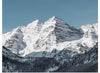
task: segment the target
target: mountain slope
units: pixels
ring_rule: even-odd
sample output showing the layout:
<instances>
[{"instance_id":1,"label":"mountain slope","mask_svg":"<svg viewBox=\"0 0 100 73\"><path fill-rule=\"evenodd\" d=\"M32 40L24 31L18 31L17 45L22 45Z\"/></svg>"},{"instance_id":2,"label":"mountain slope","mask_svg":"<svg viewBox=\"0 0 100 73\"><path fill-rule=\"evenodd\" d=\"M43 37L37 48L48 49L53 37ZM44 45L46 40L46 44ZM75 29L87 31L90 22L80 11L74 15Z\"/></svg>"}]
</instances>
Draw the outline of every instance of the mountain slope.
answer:
<instances>
[{"instance_id":1,"label":"mountain slope","mask_svg":"<svg viewBox=\"0 0 100 73\"><path fill-rule=\"evenodd\" d=\"M34 54L32 55L32 53L38 54L34 56L43 56L41 55L45 52L47 52L46 56L51 57L50 52L51 52L56 49L59 50L63 50L65 48L72 47L69 49L68 50L74 51L79 53L83 53L87 50L87 51L91 49L85 49L84 48L81 52L80 47L80 45L86 48L87 47L89 48L94 46L97 42L98 34L97 35L98 31L97 29L98 25L97 24L89 25L85 25L81 27L81 30L79 30L69 25L62 20L54 16L48 20L43 24L38 20L35 21L27 25L26 27L24 26L19 27L13 30L11 31L13 32L9 32L5 34L3 34L3 46L4 46L9 49L14 53L18 54L20 56L24 56L29 54L30 57L30 53L32 57ZM42 52L40 53L42 54L37 53L36 52Z\"/></svg>"},{"instance_id":2,"label":"mountain slope","mask_svg":"<svg viewBox=\"0 0 100 73\"><path fill-rule=\"evenodd\" d=\"M98 63L98 47L97 49L98 44L97 44L92 48L90 48L92 49L84 54L78 54L74 52L66 50L62 50L60 53L56 54L53 58L41 57L20 57L13 53L9 50L4 47L3 48L3 62L2 64L3 68L3 72L52 72L50 71L55 72L97 72L98 68L97 61ZM76 55L72 56L69 54L71 54L73 53ZM59 59L57 59L58 57L56 56L59 56Z\"/></svg>"},{"instance_id":3,"label":"mountain slope","mask_svg":"<svg viewBox=\"0 0 100 73\"><path fill-rule=\"evenodd\" d=\"M77 29L71 26L62 20L54 16L53 17L46 21L47 22L42 23L38 20L34 21L26 26L21 26L14 29L10 32L3 34L3 46L3 51L2 49L3 55L3 72L12 72L16 71L21 72L41 72L41 71L45 72L56 71L65 72L72 71L70 72L77 71L97 71L98 55L98 24L90 24L82 26L80 29ZM87 66L91 68L91 69L86 68L85 66ZM82 67L81 69L79 68ZM95 67L97 68L94 68Z\"/></svg>"}]
</instances>

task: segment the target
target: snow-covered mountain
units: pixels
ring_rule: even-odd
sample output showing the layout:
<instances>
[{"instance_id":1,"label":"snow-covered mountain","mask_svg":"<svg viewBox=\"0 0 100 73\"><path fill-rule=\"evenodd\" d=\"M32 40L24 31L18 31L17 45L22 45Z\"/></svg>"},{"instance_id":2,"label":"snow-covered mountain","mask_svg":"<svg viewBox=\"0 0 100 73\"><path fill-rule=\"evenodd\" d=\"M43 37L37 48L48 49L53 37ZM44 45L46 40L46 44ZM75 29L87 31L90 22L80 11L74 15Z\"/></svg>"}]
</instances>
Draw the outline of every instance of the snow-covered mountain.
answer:
<instances>
[{"instance_id":1,"label":"snow-covered mountain","mask_svg":"<svg viewBox=\"0 0 100 73\"><path fill-rule=\"evenodd\" d=\"M49 65L53 67L47 67L49 68L44 70L47 71L58 71L60 70L58 69L65 67L62 65L68 65L67 69L69 66L75 66L82 64L91 64L89 63L97 64L97 53L98 45L97 47L98 39L98 24L90 24L81 26L81 28L79 29L77 29L72 26L71 26L62 20L54 16L53 17L46 21L47 22L42 23L38 20L34 21L26 26L20 26L14 29L10 32L3 34L3 41L2 39L3 47L3 57L12 60L19 62L17 63L21 62L23 65L28 63L31 64L34 60L34 64L36 62L35 59L40 58L37 60L46 60L51 59L55 62L54 64L52 61L49 61L53 63L51 64ZM5 71L6 67L4 65L9 62L7 62L5 61L3 65L4 68L3 70ZM87 56L87 58L86 60L84 56ZM6 57L9 55L11 57ZM60 71L63 71L62 68ZM56 65L55 63L57 63L59 63ZM11 62L9 65L12 64ZM13 68L12 65L11 68ZM75 60L78 59L77 61ZM41 64L40 61L39 63ZM4 60L6 60L5 58ZM29 71L31 71L30 69ZM34 71L36 71L35 69Z\"/></svg>"},{"instance_id":2,"label":"snow-covered mountain","mask_svg":"<svg viewBox=\"0 0 100 73\"><path fill-rule=\"evenodd\" d=\"M79 53L81 52L78 46L76 45L81 44L84 46L91 47L93 47L95 45L98 39L97 40L98 35L98 31L97 29L98 25L97 24L89 25L91 24L82 26L80 30L77 29L69 25L62 20L54 16L53 17L46 21L44 24L42 23L38 20L34 21L31 23L30 23L25 27L26 26L21 26L14 29L12 31L5 34L3 34L3 46L4 46L9 49L14 53L19 54L17 55L23 56L27 55L33 52L33 56L34 54L34 52L42 52L46 51L44 52L51 52L55 49L59 50L63 50L63 49L71 46L72 48L68 50L70 50L75 51ZM37 53L37 56L39 56L39 54ZM42 53L40 55L41 57L41 55Z\"/></svg>"}]
</instances>

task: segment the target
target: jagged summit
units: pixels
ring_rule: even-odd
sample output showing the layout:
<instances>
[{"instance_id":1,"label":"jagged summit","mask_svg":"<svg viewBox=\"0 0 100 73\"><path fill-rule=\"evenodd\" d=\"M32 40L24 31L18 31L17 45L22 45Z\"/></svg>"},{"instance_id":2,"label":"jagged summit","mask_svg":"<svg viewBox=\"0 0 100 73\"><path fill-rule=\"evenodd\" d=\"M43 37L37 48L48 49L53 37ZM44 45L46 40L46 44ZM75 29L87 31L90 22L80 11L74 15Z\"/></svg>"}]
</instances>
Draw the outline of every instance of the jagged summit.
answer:
<instances>
[{"instance_id":1,"label":"jagged summit","mask_svg":"<svg viewBox=\"0 0 100 73\"><path fill-rule=\"evenodd\" d=\"M53 17L49 19L51 20L62 20L58 18L59 17L53 16Z\"/></svg>"},{"instance_id":2,"label":"jagged summit","mask_svg":"<svg viewBox=\"0 0 100 73\"><path fill-rule=\"evenodd\" d=\"M38 19L32 22L33 23L41 24L41 23Z\"/></svg>"},{"instance_id":3,"label":"jagged summit","mask_svg":"<svg viewBox=\"0 0 100 73\"><path fill-rule=\"evenodd\" d=\"M50 23L54 23L54 24L58 23L63 24L68 24L61 19L55 16L54 16L50 18L43 24Z\"/></svg>"},{"instance_id":4,"label":"jagged summit","mask_svg":"<svg viewBox=\"0 0 100 73\"><path fill-rule=\"evenodd\" d=\"M48 19L55 20L62 20L63 22L63 20L55 16L53 16L50 18Z\"/></svg>"},{"instance_id":5,"label":"jagged summit","mask_svg":"<svg viewBox=\"0 0 100 73\"><path fill-rule=\"evenodd\" d=\"M4 46L9 49L13 52L15 53L19 53L22 57L23 56L27 55L33 52L37 52L42 51L41 53L41 55L43 51L50 52L55 49L60 50L62 50L69 45L74 47L70 50L73 51L73 48L76 47L76 49L74 51L80 52L78 47L77 46L78 43L83 44L85 43L88 47L94 46L97 41L97 25L90 26L92 25L86 26L82 26L82 30L85 31L84 33L80 32L81 31L77 29L67 24L67 23L60 19L54 16L53 17L46 21L47 22L42 23L38 20L36 20L31 23L30 23L26 26L21 27L21 26L16 28L11 32L4 34L3 35L3 46ZM73 45L73 41L77 43L75 43ZM41 56L37 54L36 56ZM88 41L84 41L84 39L86 40ZM86 30L88 29L89 31Z\"/></svg>"},{"instance_id":6,"label":"jagged summit","mask_svg":"<svg viewBox=\"0 0 100 73\"><path fill-rule=\"evenodd\" d=\"M13 29L13 32L23 32L21 30L21 26L19 26L15 29Z\"/></svg>"},{"instance_id":7,"label":"jagged summit","mask_svg":"<svg viewBox=\"0 0 100 73\"><path fill-rule=\"evenodd\" d=\"M28 24L27 27L28 28L33 29L37 28L41 28L42 24L39 20L37 20L33 21L33 22Z\"/></svg>"},{"instance_id":8,"label":"jagged summit","mask_svg":"<svg viewBox=\"0 0 100 73\"><path fill-rule=\"evenodd\" d=\"M3 34L2 50L3 56L2 54L3 59L3 63L2 64L3 68L3 72L27 72L44 72L42 71L49 72L56 72L61 71L65 72L68 71L68 73L71 69L71 73L74 69L75 71L79 70L78 72L83 69L84 71L85 69L88 70L84 72L95 70L93 69L94 67L96 72L97 70L97 68L96 68L98 61L98 39L98 24L88 25L86 25L82 26L80 30L77 29L67 24L67 23L60 19L54 16L48 20L44 23L42 23L38 20L36 20L26 26L20 26L14 29L10 32ZM83 67L87 66L86 67L86 68ZM87 69L90 68L90 70ZM96 63L96 67L95 65ZM82 70L81 72L83 72Z\"/></svg>"}]
</instances>

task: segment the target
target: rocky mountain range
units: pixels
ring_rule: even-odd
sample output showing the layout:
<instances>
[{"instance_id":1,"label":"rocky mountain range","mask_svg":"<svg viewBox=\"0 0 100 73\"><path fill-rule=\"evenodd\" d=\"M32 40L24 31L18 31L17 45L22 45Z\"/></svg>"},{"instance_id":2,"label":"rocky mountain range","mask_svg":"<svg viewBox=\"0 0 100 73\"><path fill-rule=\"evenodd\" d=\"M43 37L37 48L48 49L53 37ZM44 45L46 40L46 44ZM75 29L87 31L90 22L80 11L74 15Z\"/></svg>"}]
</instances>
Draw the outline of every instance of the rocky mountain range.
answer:
<instances>
[{"instance_id":1,"label":"rocky mountain range","mask_svg":"<svg viewBox=\"0 0 100 73\"><path fill-rule=\"evenodd\" d=\"M47 22L42 23L38 20L34 21L26 26L20 26L14 29L10 32L3 34L2 46L3 65L2 63L3 68L3 72L97 72L98 70L98 24L90 24L81 26L81 28L79 29L75 28L62 20L54 16L53 17L46 21Z\"/></svg>"}]
</instances>

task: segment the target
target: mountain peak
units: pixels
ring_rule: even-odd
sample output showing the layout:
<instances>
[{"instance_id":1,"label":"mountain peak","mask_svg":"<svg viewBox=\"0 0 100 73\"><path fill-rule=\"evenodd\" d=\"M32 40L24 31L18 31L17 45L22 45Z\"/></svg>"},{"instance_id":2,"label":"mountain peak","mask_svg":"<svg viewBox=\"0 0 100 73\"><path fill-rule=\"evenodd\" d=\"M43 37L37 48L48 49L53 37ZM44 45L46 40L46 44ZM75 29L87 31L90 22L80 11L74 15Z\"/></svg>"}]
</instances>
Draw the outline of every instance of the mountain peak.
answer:
<instances>
[{"instance_id":1,"label":"mountain peak","mask_svg":"<svg viewBox=\"0 0 100 73\"><path fill-rule=\"evenodd\" d=\"M37 20L33 21L33 22L28 24L27 27L28 28L35 28L37 26L41 26L43 24L38 20Z\"/></svg>"},{"instance_id":2,"label":"mountain peak","mask_svg":"<svg viewBox=\"0 0 100 73\"><path fill-rule=\"evenodd\" d=\"M55 16L54 16L50 18L45 22L45 24L50 23L56 24L57 23L62 24L66 24L66 22L65 22L61 19Z\"/></svg>"},{"instance_id":3,"label":"mountain peak","mask_svg":"<svg viewBox=\"0 0 100 73\"><path fill-rule=\"evenodd\" d=\"M15 29L13 29L13 32L21 32L21 26L19 26Z\"/></svg>"},{"instance_id":4,"label":"mountain peak","mask_svg":"<svg viewBox=\"0 0 100 73\"><path fill-rule=\"evenodd\" d=\"M41 23L38 19L32 22L33 23L41 24Z\"/></svg>"},{"instance_id":5,"label":"mountain peak","mask_svg":"<svg viewBox=\"0 0 100 73\"><path fill-rule=\"evenodd\" d=\"M97 25L89 26L91 25L85 26L83 27L83 31L86 31L86 33L81 33L80 30L77 29L67 24L67 23L60 19L54 16L51 18L43 24L38 20L33 21L33 22L28 24L27 26L23 28L24 27L18 27L12 31L12 32L8 34L8 33L3 36L3 46L9 47L7 48L11 50L16 52L18 51L14 49L19 49L19 45L20 46L20 50L21 49L19 53L24 56L29 54L33 52L44 51L51 51L56 47L59 51L59 48L60 48L61 51L62 49L63 51L64 47L60 47L61 46L66 46L70 44L68 43L71 43L73 44L75 42L81 43L80 42L85 39L87 41L82 41L82 44L85 43L86 43L88 47L89 44L89 48L90 47L96 43L93 43L97 41L98 30L97 32ZM79 51L76 48L77 52ZM89 29L90 31L87 30ZM94 37L89 37L92 36ZM94 42L89 42L92 41ZM57 47L55 46L58 45Z\"/></svg>"},{"instance_id":6,"label":"mountain peak","mask_svg":"<svg viewBox=\"0 0 100 73\"><path fill-rule=\"evenodd\" d=\"M59 17L53 16L53 17L49 19L52 21L53 21L56 20L54 21L60 20L62 19L57 18Z\"/></svg>"},{"instance_id":7,"label":"mountain peak","mask_svg":"<svg viewBox=\"0 0 100 73\"><path fill-rule=\"evenodd\" d=\"M53 16L51 19L53 20L58 19L56 16Z\"/></svg>"}]
</instances>

